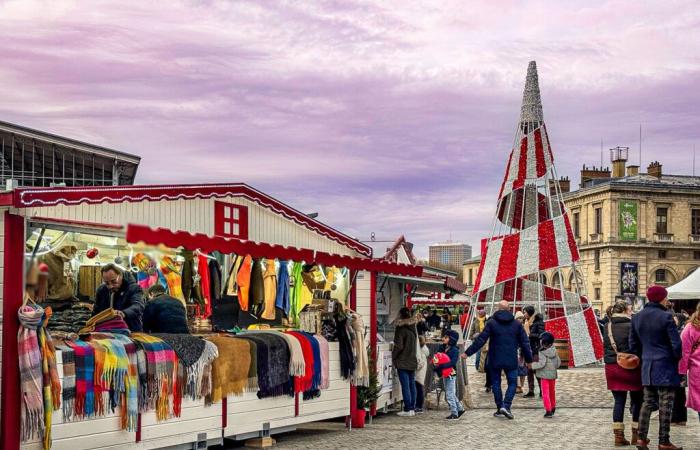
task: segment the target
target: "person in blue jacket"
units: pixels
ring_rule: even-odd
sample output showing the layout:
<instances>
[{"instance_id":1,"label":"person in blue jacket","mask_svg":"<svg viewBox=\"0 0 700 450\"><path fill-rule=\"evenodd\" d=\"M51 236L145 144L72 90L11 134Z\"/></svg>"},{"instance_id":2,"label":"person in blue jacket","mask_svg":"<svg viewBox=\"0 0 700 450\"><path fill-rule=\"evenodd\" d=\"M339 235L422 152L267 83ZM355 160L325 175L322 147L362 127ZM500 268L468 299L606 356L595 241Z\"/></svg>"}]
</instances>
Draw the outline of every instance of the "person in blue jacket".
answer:
<instances>
[{"instance_id":1,"label":"person in blue jacket","mask_svg":"<svg viewBox=\"0 0 700 450\"><path fill-rule=\"evenodd\" d=\"M103 283L96 291L95 301L95 305L93 309L93 316L109 308L113 308L118 315L122 317L132 332L139 332L143 330L142 318L145 305L143 297L143 291L134 278L131 273L123 271L120 267L112 263L100 267Z\"/></svg>"},{"instance_id":2,"label":"person in blue jacket","mask_svg":"<svg viewBox=\"0 0 700 450\"><path fill-rule=\"evenodd\" d=\"M518 348L520 348L526 363L531 367L532 359L532 353L528 337L521 323L515 319L514 315L510 311L511 307L507 301L503 300L498 304L498 310L487 323L483 331L466 351L466 356L470 356L478 351L488 340L489 344L489 359L488 368L490 372L492 383L492 390L497 410L494 416L498 417L515 418L510 411L517 387L518 367ZM504 399L501 387L501 375L503 371L506 375L508 386Z\"/></svg>"},{"instance_id":3,"label":"person in blue jacket","mask_svg":"<svg viewBox=\"0 0 700 450\"><path fill-rule=\"evenodd\" d=\"M644 399L640 413L639 421L637 449L648 449L648 432L651 412L658 408L659 412L659 450L674 450L680 448L670 443L670 429L675 391L680 385L678 366L682 352L680 336L672 315L666 308L669 304L667 291L664 287L655 285L648 288L647 297L649 301L639 313L633 316L629 339L630 352L641 357L642 377L642 384L644 388Z\"/></svg>"},{"instance_id":4,"label":"person in blue jacket","mask_svg":"<svg viewBox=\"0 0 700 450\"><path fill-rule=\"evenodd\" d=\"M457 420L463 415L465 411L463 406L456 396L456 373L455 369L459 359L459 351L457 344L460 335L454 330L445 331L443 338L443 345L441 351L449 357L449 362L437 365L433 368L443 379L447 402L450 408L451 414L445 419L450 420Z\"/></svg>"}]
</instances>

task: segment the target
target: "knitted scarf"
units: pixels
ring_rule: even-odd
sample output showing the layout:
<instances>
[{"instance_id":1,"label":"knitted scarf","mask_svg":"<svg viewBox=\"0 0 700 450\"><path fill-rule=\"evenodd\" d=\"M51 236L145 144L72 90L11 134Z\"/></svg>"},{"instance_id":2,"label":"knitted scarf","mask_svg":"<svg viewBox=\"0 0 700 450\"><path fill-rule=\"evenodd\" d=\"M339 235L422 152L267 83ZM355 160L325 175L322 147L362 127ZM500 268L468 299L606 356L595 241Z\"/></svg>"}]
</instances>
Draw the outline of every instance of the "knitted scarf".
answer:
<instances>
[{"instance_id":1,"label":"knitted scarf","mask_svg":"<svg viewBox=\"0 0 700 450\"><path fill-rule=\"evenodd\" d=\"M257 392L259 388L258 378L257 361L257 344L253 341L247 341L250 345L250 365L248 375L247 392Z\"/></svg>"},{"instance_id":2,"label":"knitted scarf","mask_svg":"<svg viewBox=\"0 0 700 450\"><path fill-rule=\"evenodd\" d=\"M79 330L79 335L86 335L92 332L96 331L97 325L115 318L120 317L113 308L107 308L89 319L83 328Z\"/></svg>"},{"instance_id":3,"label":"knitted scarf","mask_svg":"<svg viewBox=\"0 0 700 450\"><path fill-rule=\"evenodd\" d=\"M303 356L305 361L305 371L303 376L295 377L294 380L294 392L299 393L304 393L313 389L314 364L314 357L313 348L310 342L303 333L296 331L287 331L288 334L296 338L302 349Z\"/></svg>"},{"instance_id":4,"label":"knitted scarf","mask_svg":"<svg viewBox=\"0 0 700 450\"><path fill-rule=\"evenodd\" d=\"M96 356L95 361L96 366L95 375L95 381L101 385L100 387L103 393L108 393L109 405L110 411L113 412L122 402L123 394L127 394L127 389L130 361L123 342L118 339L118 335L114 335L106 334L95 334L91 335L89 343L94 347Z\"/></svg>"},{"instance_id":5,"label":"knitted scarf","mask_svg":"<svg viewBox=\"0 0 700 450\"><path fill-rule=\"evenodd\" d=\"M250 365L250 345L248 340L224 336L212 336L207 339L217 347L219 356L213 361L211 373L212 382L211 394L206 400L207 404L217 403L230 394L238 395L242 395L247 384Z\"/></svg>"},{"instance_id":6,"label":"knitted scarf","mask_svg":"<svg viewBox=\"0 0 700 450\"><path fill-rule=\"evenodd\" d=\"M353 312L352 317L351 326L355 334L355 338L353 341L353 348L355 356L355 369L352 381L355 386L369 386L369 366L364 336L365 334L365 329L364 324L360 315Z\"/></svg>"},{"instance_id":7,"label":"knitted scarf","mask_svg":"<svg viewBox=\"0 0 700 450\"><path fill-rule=\"evenodd\" d=\"M63 376L62 383L63 387L62 392L62 407L63 416L65 421L70 421L72 420L75 408L76 386L76 374L74 350L67 345L60 345L55 347L61 351Z\"/></svg>"},{"instance_id":8,"label":"knitted scarf","mask_svg":"<svg viewBox=\"0 0 700 450\"><path fill-rule=\"evenodd\" d=\"M128 326L122 317L118 315L114 317L109 319L96 324L95 323L94 330L96 332L103 332L119 334L125 335L129 335L130 333Z\"/></svg>"},{"instance_id":9,"label":"knitted scarf","mask_svg":"<svg viewBox=\"0 0 700 450\"><path fill-rule=\"evenodd\" d=\"M247 333L238 337L245 339L253 340L257 346L257 364L259 389L257 394L260 399L264 398L284 395L289 392L289 350L285 340L279 336L272 333Z\"/></svg>"},{"instance_id":10,"label":"knitted scarf","mask_svg":"<svg viewBox=\"0 0 700 450\"><path fill-rule=\"evenodd\" d=\"M319 345L313 335L305 332L301 332L311 345L313 354L313 362L312 385L311 389L304 392L304 400L308 400L320 396L320 387L322 375L322 365Z\"/></svg>"},{"instance_id":11,"label":"knitted scarf","mask_svg":"<svg viewBox=\"0 0 700 450\"><path fill-rule=\"evenodd\" d=\"M139 398L138 393L139 383L139 379L137 359L137 346L132 340L125 336L118 334L114 334L114 339L122 344L127 355L128 365L127 375L125 381L125 391L124 393L125 401L122 401L121 416L121 428L131 432L136 432L139 409Z\"/></svg>"},{"instance_id":12,"label":"knitted scarf","mask_svg":"<svg viewBox=\"0 0 700 450\"><path fill-rule=\"evenodd\" d=\"M218 356L218 351L215 345L198 337L185 334L155 334L154 336L160 338L170 346L175 352L179 359L181 376L182 378L178 384L184 386L183 391L185 396L195 400L201 397L203 378L210 378L210 374L207 375L207 371L210 373L213 360Z\"/></svg>"},{"instance_id":13,"label":"knitted scarf","mask_svg":"<svg viewBox=\"0 0 700 450\"><path fill-rule=\"evenodd\" d=\"M78 340L74 341L66 341L66 345L72 349L74 353L75 367L75 406L74 411L76 419L82 419L91 417L95 412L94 375L95 362L94 349L88 343Z\"/></svg>"},{"instance_id":14,"label":"knitted scarf","mask_svg":"<svg viewBox=\"0 0 700 450\"><path fill-rule=\"evenodd\" d=\"M298 339L287 333L280 333L278 334L286 340L290 351L290 376L297 377L303 377L305 370L305 364L303 352L301 345Z\"/></svg>"},{"instance_id":15,"label":"knitted scarf","mask_svg":"<svg viewBox=\"0 0 700 450\"><path fill-rule=\"evenodd\" d=\"M355 361L353 353L353 346L349 331L347 324L348 318L344 315L340 315L337 319L337 333L338 337L342 377L347 380L350 379L355 369Z\"/></svg>"},{"instance_id":16,"label":"knitted scarf","mask_svg":"<svg viewBox=\"0 0 700 450\"><path fill-rule=\"evenodd\" d=\"M44 408L42 388L43 384L42 368L43 364L37 331L41 324L44 311L41 307L21 306L18 312L18 317L20 324L18 335L18 346L22 401L21 406L21 440L26 441L44 434Z\"/></svg>"},{"instance_id":17,"label":"knitted scarf","mask_svg":"<svg viewBox=\"0 0 700 450\"><path fill-rule=\"evenodd\" d=\"M138 373L141 386L141 393L139 401L142 410L147 409L156 409L157 420L166 420L170 413L170 395L173 394L173 413L176 417L180 416L181 409L182 391L177 385L178 360L174 351L164 340L144 333L133 333L131 337L141 352L145 354L141 358L145 356L146 366L146 376L144 377L142 372ZM137 364L140 370L143 370L143 362L139 365L137 355Z\"/></svg>"},{"instance_id":18,"label":"knitted scarf","mask_svg":"<svg viewBox=\"0 0 700 450\"><path fill-rule=\"evenodd\" d=\"M328 389L330 385L329 362L329 343L323 336L319 335L313 335L319 345L321 362L321 382L319 388L323 390Z\"/></svg>"},{"instance_id":19,"label":"knitted scarf","mask_svg":"<svg viewBox=\"0 0 700 450\"><path fill-rule=\"evenodd\" d=\"M41 325L37 332L39 344L41 348L42 360L42 378L43 384L44 416L45 430L43 440L43 445L45 449L50 449L52 440L51 433L53 411L60 409L60 404L61 386L57 368L55 348L50 334L46 331L46 326L53 310L49 307L45 309Z\"/></svg>"}]
</instances>

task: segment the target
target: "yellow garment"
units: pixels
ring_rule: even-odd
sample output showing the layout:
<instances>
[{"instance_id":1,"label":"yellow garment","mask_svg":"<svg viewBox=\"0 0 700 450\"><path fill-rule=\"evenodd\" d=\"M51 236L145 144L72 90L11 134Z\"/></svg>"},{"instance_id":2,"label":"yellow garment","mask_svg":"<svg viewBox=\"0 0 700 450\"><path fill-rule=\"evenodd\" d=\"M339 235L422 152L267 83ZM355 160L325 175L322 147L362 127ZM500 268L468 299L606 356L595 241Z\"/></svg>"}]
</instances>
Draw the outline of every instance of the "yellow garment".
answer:
<instances>
[{"instance_id":1,"label":"yellow garment","mask_svg":"<svg viewBox=\"0 0 700 450\"><path fill-rule=\"evenodd\" d=\"M323 275L318 266L314 266L309 272L302 271L301 276L303 288L300 291L300 300L298 306L298 311L300 311L307 305L312 303L314 290L323 288L325 284L325 280Z\"/></svg>"},{"instance_id":2,"label":"yellow garment","mask_svg":"<svg viewBox=\"0 0 700 450\"><path fill-rule=\"evenodd\" d=\"M477 317L478 323L479 332L482 333L485 327L486 317Z\"/></svg>"},{"instance_id":3,"label":"yellow garment","mask_svg":"<svg viewBox=\"0 0 700 450\"><path fill-rule=\"evenodd\" d=\"M268 259L266 262L266 268L263 275L264 295L264 309L261 315L262 318L266 320L275 320L275 305L277 286L277 276L275 264L275 259Z\"/></svg>"},{"instance_id":4,"label":"yellow garment","mask_svg":"<svg viewBox=\"0 0 700 450\"><path fill-rule=\"evenodd\" d=\"M329 291L333 291L336 286L335 285L336 271L335 267L329 267L326 271L326 280L324 288L324 290Z\"/></svg>"},{"instance_id":5,"label":"yellow garment","mask_svg":"<svg viewBox=\"0 0 700 450\"><path fill-rule=\"evenodd\" d=\"M164 256L161 261L160 266L161 271L167 282L169 295L180 300L184 305L185 300L182 288L182 280L177 263L169 256Z\"/></svg>"},{"instance_id":6,"label":"yellow garment","mask_svg":"<svg viewBox=\"0 0 700 450\"><path fill-rule=\"evenodd\" d=\"M242 311L248 311L249 307L249 294L251 279L251 274L253 263L252 257L247 254L242 263L237 275L237 281L239 290L238 297L240 307Z\"/></svg>"}]
</instances>

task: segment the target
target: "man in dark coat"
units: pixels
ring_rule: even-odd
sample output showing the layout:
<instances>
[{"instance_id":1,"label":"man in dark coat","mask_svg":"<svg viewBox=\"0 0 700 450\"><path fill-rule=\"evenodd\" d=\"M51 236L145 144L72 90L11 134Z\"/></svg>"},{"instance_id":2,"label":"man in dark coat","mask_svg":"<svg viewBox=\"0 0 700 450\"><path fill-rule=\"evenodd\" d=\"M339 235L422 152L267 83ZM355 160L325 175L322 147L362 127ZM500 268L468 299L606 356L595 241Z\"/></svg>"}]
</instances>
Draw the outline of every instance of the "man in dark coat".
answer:
<instances>
[{"instance_id":1,"label":"man in dark coat","mask_svg":"<svg viewBox=\"0 0 700 450\"><path fill-rule=\"evenodd\" d=\"M148 301L143 316L143 328L146 333L164 333L189 334L186 311L180 300L167 295L164 286L157 284L148 288Z\"/></svg>"},{"instance_id":2,"label":"man in dark coat","mask_svg":"<svg viewBox=\"0 0 700 450\"><path fill-rule=\"evenodd\" d=\"M659 412L659 450L674 450L679 448L670 443L670 427L675 390L680 384L680 377L678 371L678 363L681 357L682 347L680 337L672 315L666 309L663 303L668 303L667 290L660 286L651 286L647 291L648 302L640 312L633 317L629 341L630 351L641 357L642 371L642 383L644 387L644 400L640 414L637 447L646 450L650 441L647 437L651 412L658 408Z\"/></svg>"},{"instance_id":3,"label":"man in dark coat","mask_svg":"<svg viewBox=\"0 0 700 450\"><path fill-rule=\"evenodd\" d=\"M417 334L416 325L419 319L412 317L409 308L404 307L399 310L399 318L395 323L394 343L392 351L392 357L393 365L397 370L402 390L402 394L404 403L404 410L398 413L399 416L415 416L415 402L417 394L415 384L415 372L418 368L417 351Z\"/></svg>"},{"instance_id":4,"label":"man in dark coat","mask_svg":"<svg viewBox=\"0 0 700 450\"><path fill-rule=\"evenodd\" d=\"M101 267L101 271L103 283L96 291L96 297L95 306L93 310L93 316L111 307L122 317L132 332L138 332L142 331L142 318L144 307L143 291L131 274L125 272L120 268L114 264L109 263Z\"/></svg>"},{"instance_id":5,"label":"man in dark coat","mask_svg":"<svg viewBox=\"0 0 700 450\"><path fill-rule=\"evenodd\" d=\"M531 350L534 357L538 355L540 348L540 337L545 331L545 325L542 315L536 312L534 307L530 305L523 307L525 319L524 327L529 339ZM528 392L523 397L530 398L535 396L534 392L535 371L529 368L527 376L528 384ZM537 382L540 389L540 397L542 396L541 387L541 380L537 377Z\"/></svg>"},{"instance_id":6,"label":"man in dark coat","mask_svg":"<svg viewBox=\"0 0 700 450\"><path fill-rule=\"evenodd\" d=\"M487 323L483 331L478 336L474 342L466 351L467 356L474 354L489 340L489 356L488 369L491 375L492 383L492 390L497 409L493 416L499 417L514 418L510 410L517 386L518 368L518 347L528 365L532 362L532 354L528 338L521 323L515 320L514 316L510 311L510 306L506 300L499 302L498 310ZM508 386L504 400L501 388L501 374L502 370L506 375Z\"/></svg>"}]
</instances>

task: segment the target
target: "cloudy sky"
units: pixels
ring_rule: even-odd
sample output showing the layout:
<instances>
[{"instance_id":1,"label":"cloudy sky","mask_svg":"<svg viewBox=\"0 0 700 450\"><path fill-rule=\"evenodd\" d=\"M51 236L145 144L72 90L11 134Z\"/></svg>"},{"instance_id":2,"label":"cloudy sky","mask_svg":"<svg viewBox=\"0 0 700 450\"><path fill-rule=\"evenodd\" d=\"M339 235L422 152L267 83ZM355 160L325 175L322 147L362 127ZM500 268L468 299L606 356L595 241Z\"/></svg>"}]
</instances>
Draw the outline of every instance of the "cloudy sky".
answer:
<instances>
[{"instance_id":1,"label":"cloudy sky","mask_svg":"<svg viewBox=\"0 0 700 450\"><path fill-rule=\"evenodd\" d=\"M448 1L245 1L95 2L21 0L0 2L0 119L141 155L138 183L245 182L306 212L319 212L321 220L364 240L373 232L382 240L404 234L416 244L418 256L426 256L428 243L452 238L475 245L489 233L498 190L517 121L527 62L537 60L545 115L559 173L578 183L580 166L600 163L600 146L632 146L632 162L638 163L639 123L644 131L642 166L658 158L668 173L691 174L693 143L700 149L700 9L695 1L628 2Z\"/></svg>"}]
</instances>

